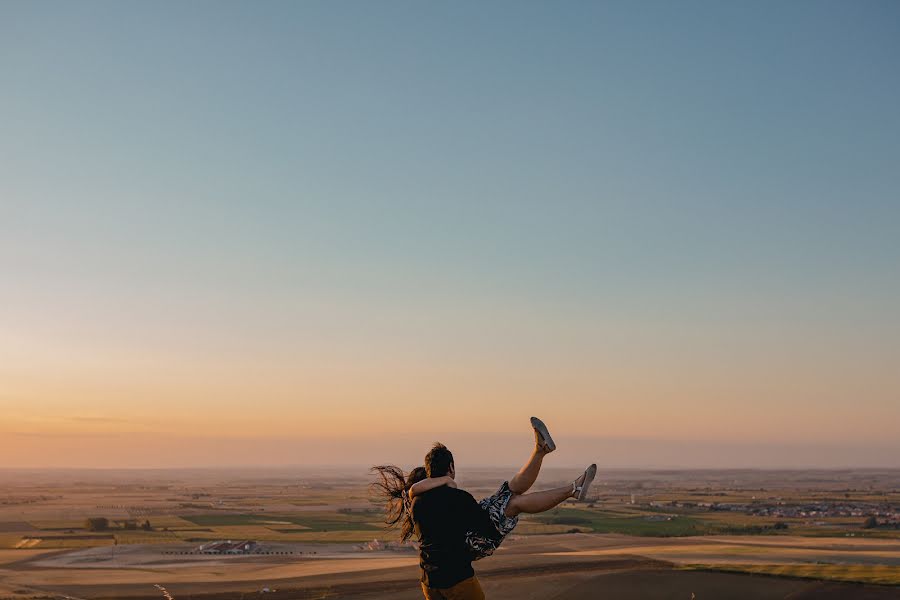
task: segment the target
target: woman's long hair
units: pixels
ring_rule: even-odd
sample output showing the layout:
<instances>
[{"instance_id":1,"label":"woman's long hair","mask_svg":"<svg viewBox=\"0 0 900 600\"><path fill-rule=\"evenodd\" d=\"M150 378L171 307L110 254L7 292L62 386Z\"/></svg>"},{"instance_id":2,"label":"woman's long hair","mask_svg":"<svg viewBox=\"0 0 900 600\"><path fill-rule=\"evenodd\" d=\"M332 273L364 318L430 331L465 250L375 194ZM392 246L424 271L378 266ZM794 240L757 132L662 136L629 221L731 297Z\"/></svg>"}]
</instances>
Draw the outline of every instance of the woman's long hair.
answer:
<instances>
[{"instance_id":1,"label":"woman's long hair","mask_svg":"<svg viewBox=\"0 0 900 600\"><path fill-rule=\"evenodd\" d=\"M413 469L405 476L401 469L392 465L373 466L371 471L377 474L378 478L372 485L373 491L386 503L385 522L390 527L401 526L401 541L405 542L413 535L414 527L411 515L411 506L408 493L409 488L417 482L427 478L427 474L424 467L417 467Z\"/></svg>"}]
</instances>

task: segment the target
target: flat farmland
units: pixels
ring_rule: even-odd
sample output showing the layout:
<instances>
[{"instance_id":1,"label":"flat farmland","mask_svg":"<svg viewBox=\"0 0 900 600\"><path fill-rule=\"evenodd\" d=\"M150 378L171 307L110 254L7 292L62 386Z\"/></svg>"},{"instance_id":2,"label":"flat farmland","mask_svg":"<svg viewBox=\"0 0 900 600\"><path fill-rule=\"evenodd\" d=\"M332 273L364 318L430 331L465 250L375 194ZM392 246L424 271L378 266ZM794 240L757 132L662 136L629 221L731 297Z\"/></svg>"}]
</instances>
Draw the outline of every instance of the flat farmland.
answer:
<instances>
[{"instance_id":1,"label":"flat farmland","mask_svg":"<svg viewBox=\"0 0 900 600\"><path fill-rule=\"evenodd\" d=\"M382 517L381 511L374 509L354 513L320 512L307 512L300 515L238 514L215 514L195 515L184 518L189 522L203 526L225 526L248 525L264 526L271 529L288 531L298 527L308 531L345 531L349 530L364 531L383 531L383 526L378 522Z\"/></svg>"},{"instance_id":2,"label":"flat farmland","mask_svg":"<svg viewBox=\"0 0 900 600\"><path fill-rule=\"evenodd\" d=\"M900 564L898 548L875 541L848 545L839 540L816 546L803 539L781 539L763 549L746 548L741 539L677 538L662 540L617 535L567 534L561 535L517 536L508 540L496 555L475 564L487 589L492 590L495 598L600 598L617 589L620 598L678 598L659 594L671 591L670 587L646 586L647 578L693 592L720 590L719 585L735 586L735 595L710 597L781 598L783 594L825 589L794 578L837 580L838 568L829 571L806 561L812 550L841 552L847 561L855 551L887 563ZM35 589L42 593L64 592L80 598L152 598L152 586L160 582L176 597L238 598L240 594L267 587L281 590L281 598L310 598L327 590L331 597L417 597L417 559L414 553L378 552L355 553L340 544L295 546L293 555L229 556L196 555L183 557L164 555L152 547L130 547L114 557L105 548L33 557L18 564L18 575L7 582L25 587L37 574L41 582ZM885 565L873 568L845 566L844 575L885 584L897 584L898 568ZM889 585L837 587L849 599L862 589L869 595L858 597L889 598L896 590ZM771 561L765 564L723 563L710 566L697 562L712 555L743 561L754 554ZM772 561L783 561L791 567L780 573L773 571ZM760 574L782 575L792 578L764 577Z\"/></svg>"},{"instance_id":3,"label":"flat farmland","mask_svg":"<svg viewBox=\"0 0 900 600\"><path fill-rule=\"evenodd\" d=\"M274 598L419 598L416 549L397 543L397 532L383 526L383 507L374 502L366 469L342 472L250 470L0 473L0 598L23 599L70 596L84 599L161 597L154 585L163 585L177 598L228 600L264 588L279 589ZM545 514L525 516L496 553L476 565L492 598L690 598L690 593L718 593L732 585L733 598L824 597L838 589L842 598L880 598L900 582L900 532L892 519L898 508L900 477L896 472L816 473L797 486L798 475L778 472L628 472L602 473L588 502L569 502ZM498 469L473 471L458 482L477 497L491 494L510 472ZM256 544L248 555L202 554L201 544L226 540L253 540ZM545 469L534 489L554 487L571 480L577 471ZM647 588L645 580L657 581L682 595L660 595L666 588Z\"/></svg>"}]
</instances>

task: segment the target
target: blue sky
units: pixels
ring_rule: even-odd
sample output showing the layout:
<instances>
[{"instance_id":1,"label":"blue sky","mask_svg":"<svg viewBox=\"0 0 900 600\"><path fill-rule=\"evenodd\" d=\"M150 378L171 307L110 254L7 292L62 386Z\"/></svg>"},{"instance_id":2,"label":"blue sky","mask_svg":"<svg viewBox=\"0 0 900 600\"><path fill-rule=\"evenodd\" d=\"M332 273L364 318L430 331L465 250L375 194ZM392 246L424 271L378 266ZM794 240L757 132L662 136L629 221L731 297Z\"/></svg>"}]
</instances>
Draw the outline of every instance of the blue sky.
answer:
<instances>
[{"instance_id":1,"label":"blue sky","mask_svg":"<svg viewBox=\"0 0 900 600\"><path fill-rule=\"evenodd\" d=\"M752 395L766 415L788 406L791 420L818 414L800 431L763 431L774 441L865 443L858 432L874 419L873 444L900 438L900 241L900 7L895 2L343 3L313 2L4 2L0 3L0 289L2 298L0 354L11 389L0 397L26 426L40 429L54 415L110 413L139 423L155 401L137 387L154 388L185 429L198 418L190 409L224 393L213 380L223 371L266 380L261 405L275 415L289 396L313 414L324 398L372 423L386 406L401 414L441 388L459 395L461 405L432 407L429 420L465 431L464 413L495 401L489 420L506 432L503 411L529 416L555 390L566 389L559 421L573 433L752 440L768 420L750 421L753 436L730 421ZM668 416L708 409L703 426L645 427L647 406ZM208 380L166 378L184 364L197 365ZM298 361L310 366L312 380L286 375ZM231 409L236 420L247 397L234 393ZM322 413L323 430L332 431L340 417ZM624 398L613 416L596 407ZM410 377L409 389L386 383ZM585 412L603 426L585 427ZM89 356L97 371L78 368Z\"/></svg>"}]
</instances>

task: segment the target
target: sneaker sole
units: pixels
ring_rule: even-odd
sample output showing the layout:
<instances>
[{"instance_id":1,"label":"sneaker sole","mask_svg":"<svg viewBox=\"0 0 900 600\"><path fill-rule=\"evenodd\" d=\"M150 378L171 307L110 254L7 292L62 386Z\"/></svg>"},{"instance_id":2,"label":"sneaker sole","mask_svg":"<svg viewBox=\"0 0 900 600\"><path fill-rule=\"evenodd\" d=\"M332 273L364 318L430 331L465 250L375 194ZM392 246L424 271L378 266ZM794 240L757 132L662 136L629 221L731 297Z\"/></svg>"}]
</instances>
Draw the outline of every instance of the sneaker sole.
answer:
<instances>
[{"instance_id":1,"label":"sneaker sole","mask_svg":"<svg viewBox=\"0 0 900 600\"><path fill-rule=\"evenodd\" d=\"M585 474L585 479L581 487L582 488L576 497L578 501L584 500L587 495L590 486L595 477L597 472L597 468L596 464L592 464L586 469Z\"/></svg>"},{"instance_id":2,"label":"sneaker sole","mask_svg":"<svg viewBox=\"0 0 900 600\"><path fill-rule=\"evenodd\" d=\"M548 451L555 451L556 446L545 424L537 417L531 417L531 425L539 434L541 438L541 444L546 447Z\"/></svg>"}]
</instances>

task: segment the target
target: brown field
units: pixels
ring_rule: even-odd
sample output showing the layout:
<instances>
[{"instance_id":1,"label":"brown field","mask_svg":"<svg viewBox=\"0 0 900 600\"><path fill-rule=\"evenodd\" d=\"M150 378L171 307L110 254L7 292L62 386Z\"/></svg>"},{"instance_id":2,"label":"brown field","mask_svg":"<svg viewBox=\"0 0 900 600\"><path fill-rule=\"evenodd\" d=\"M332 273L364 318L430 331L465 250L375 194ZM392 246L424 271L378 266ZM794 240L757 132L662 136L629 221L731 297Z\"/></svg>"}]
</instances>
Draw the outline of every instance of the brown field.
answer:
<instances>
[{"instance_id":1,"label":"brown field","mask_svg":"<svg viewBox=\"0 0 900 600\"><path fill-rule=\"evenodd\" d=\"M241 593L258 592L263 586L280 590L276 598L338 598L367 597L418 598L416 557L412 554L392 556L385 552L350 555L338 547L324 547L320 558L252 556L244 557L192 556L180 561L160 554L154 547L139 547L115 559L96 549L32 557L17 565L18 576L7 579L7 584L22 589L29 586L36 593L62 593L79 598L154 598L154 584L162 584L175 598L239 598ZM791 579L717 572L713 569L679 569L672 563L646 557L659 552L654 540L598 535L575 534L542 536L518 536L494 556L475 565L491 598L654 598L727 597L708 595L735 586L735 598L821 597L828 590L847 598L896 598L896 588L803 581L809 574L795 571L777 574L790 575ZM709 540L673 540L666 550L689 562L709 553ZM767 556L772 560L797 560L793 552L805 546L786 540ZM896 550L866 543L858 549L844 548L844 552L876 552L896 565L900 559ZM890 575L896 584L900 568L882 566L882 575ZM753 572L753 566L733 567L721 564L716 569ZM758 565L757 573L768 573L767 565ZM795 568L815 566L796 563Z\"/></svg>"},{"instance_id":2,"label":"brown field","mask_svg":"<svg viewBox=\"0 0 900 600\"><path fill-rule=\"evenodd\" d=\"M419 598L417 558L414 547L365 547L372 540L391 541L397 534L382 527L380 509L369 500L365 470L353 473L204 471L190 472L0 472L0 599L61 598L162 598L161 585L177 599L237 599L266 587L279 590L272 598ZM494 556L475 564L490 598L679 598L862 598L898 597L900 581L900 534L893 528L862 529L863 517L787 519L730 511L683 508L679 504L705 498L744 503L764 495L775 503L824 502L823 498L858 499L885 510L900 503L900 476L892 472L815 475L803 487L781 473L736 472L618 472L602 478L590 503L572 504L551 514L525 518ZM229 539L258 541L257 554L230 556L197 553L203 542ZM478 497L492 492L505 471L477 471L459 483ZM549 487L570 479L572 472L546 471L536 487ZM111 524L106 531L87 531L85 519L104 516ZM771 528L778 520L788 522L787 530ZM134 528L148 520L149 530Z\"/></svg>"}]
</instances>

